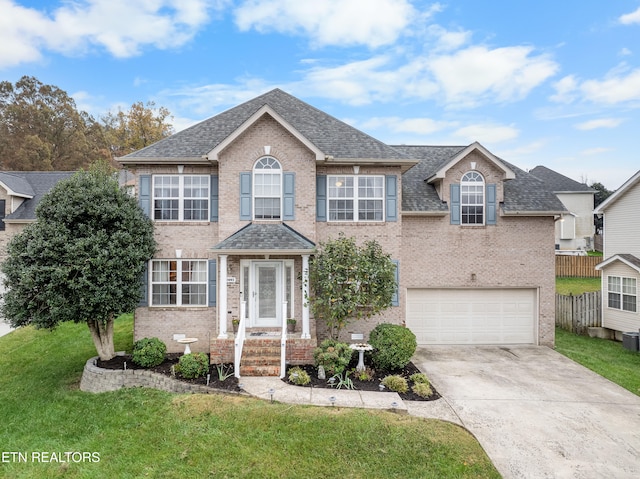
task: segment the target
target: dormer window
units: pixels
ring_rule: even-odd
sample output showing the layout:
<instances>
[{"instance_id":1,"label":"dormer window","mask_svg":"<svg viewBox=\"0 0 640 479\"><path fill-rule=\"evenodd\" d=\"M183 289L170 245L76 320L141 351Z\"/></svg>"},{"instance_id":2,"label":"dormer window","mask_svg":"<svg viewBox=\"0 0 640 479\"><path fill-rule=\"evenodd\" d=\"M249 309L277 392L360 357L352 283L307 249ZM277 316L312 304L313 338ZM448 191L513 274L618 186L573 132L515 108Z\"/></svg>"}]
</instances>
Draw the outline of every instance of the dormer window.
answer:
<instances>
[{"instance_id":1,"label":"dormer window","mask_svg":"<svg viewBox=\"0 0 640 479\"><path fill-rule=\"evenodd\" d=\"M274 157L264 157L257 161L254 167L253 175L254 179L254 219L281 219L282 189L282 171L280 163Z\"/></svg>"},{"instance_id":2,"label":"dormer window","mask_svg":"<svg viewBox=\"0 0 640 479\"><path fill-rule=\"evenodd\" d=\"M462 178L460 186L461 224L466 225L480 225L484 224L484 210L485 194L484 179L481 174L475 171L467 172Z\"/></svg>"}]
</instances>

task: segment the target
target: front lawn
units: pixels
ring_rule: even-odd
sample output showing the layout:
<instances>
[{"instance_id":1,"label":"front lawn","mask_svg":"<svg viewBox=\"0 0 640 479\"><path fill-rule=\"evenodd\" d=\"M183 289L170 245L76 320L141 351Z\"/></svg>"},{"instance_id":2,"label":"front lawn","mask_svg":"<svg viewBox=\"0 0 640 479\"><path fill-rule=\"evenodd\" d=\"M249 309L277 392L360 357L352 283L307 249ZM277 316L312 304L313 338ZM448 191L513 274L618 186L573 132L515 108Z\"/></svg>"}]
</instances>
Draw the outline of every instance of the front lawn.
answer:
<instances>
[{"instance_id":1,"label":"front lawn","mask_svg":"<svg viewBox=\"0 0 640 479\"><path fill-rule=\"evenodd\" d=\"M632 352L624 349L621 342L581 336L556 328L556 350L571 359L630 391L640 396L640 353Z\"/></svg>"},{"instance_id":2,"label":"front lawn","mask_svg":"<svg viewBox=\"0 0 640 479\"><path fill-rule=\"evenodd\" d=\"M84 362L96 353L86 325L63 324L53 333L22 328L0 339L0 476L16 478L127 478L150 477L173 478L195 477L202 478L322 478L333 475L348 478L406 478L443 477L495 478L499 475L475 439L463 429L449 423L380 411L288 405L249 398L215 395L177 395L149 389L127 389L101 394L83 393L78 388ZM115 350L130 350L132 345L132 317L127 316L116 320Z\"/></svg>"}]
</instances>

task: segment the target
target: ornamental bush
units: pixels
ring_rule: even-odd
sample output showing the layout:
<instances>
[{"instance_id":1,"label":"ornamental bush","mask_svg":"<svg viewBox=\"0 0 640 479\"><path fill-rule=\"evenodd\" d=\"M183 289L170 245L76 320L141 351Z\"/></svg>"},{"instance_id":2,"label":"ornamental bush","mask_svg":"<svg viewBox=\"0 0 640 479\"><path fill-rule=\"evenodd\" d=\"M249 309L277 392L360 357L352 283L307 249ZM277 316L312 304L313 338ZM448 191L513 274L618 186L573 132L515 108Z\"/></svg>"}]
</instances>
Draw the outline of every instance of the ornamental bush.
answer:
<instances>
[{"instance_id":1,"label":"ornamental bush","mask_svg":"<svg viewBox=\"0 0 640 479\"><path fill-rule=\"evenodd\" d=\"M155 337L151 338L144 338L135 342L133 346L132 357L132 361L136 364L142 367L147 368L155 367L163 362L166 354L166 345L159 339Z\"/></svg>"},{"instance_id":2,"label":"ornamental bush","mask_svg":"<svg viewBox=\"0 0 640 479\"><path fill-rule=\"evenodd\" d=\"M423 398L427 398L433 394L432 388L431 387L429 383L415 383L413 387L412 388L413 393Z\"/></svg>"},{"instance_id":3,"label":"ornamental bush","mask_svg":"<svg viewBox=\"0 0 640 479\"><path fill-rule=\"evenodd\" d=\"M209 357L204 353L198 352L200 353L192 353L181 356L177 368L178 372L186 379L191 379L205 376L209 370Z\"/></svg>"},{"instance_id":4,"label":"ornamental bush","mask_svg":"<svg viewBox=\"0 0 640 479\"><path fill-rule=\"evenodd\" d=\"M376 369L391 371L402 368L410 362L411 358L415 352L417 345L415 334L407 328L402 326L387 323L383 323L376 326L371 332L369 338L369 342L374 348L372 355L372 360Z\"/></svg>"},{"instance_id":5,"label":"ornamental bush","mask_svg":"<svg viewBox=\"0 0 640 479\"><path fill-rule=\"evenodd\" d=\"M350 348L348 344L339 342L333 339L326 339L321 343L319 347L314 350L314 359L316 367L322 365L324 368L327 374L331 376L341 374L349 364L354 351Z\"/></svg>"},{"instance_id":6,"label":"ornamental bush","mask_svg":"<svg viewBox=\"0 0 640 479\"><path fill-rule=\"evenodd\" d=\"M308 384L312 381L308 373L300 367L297 366L290 369L288 378L290 382L294 384L303 386Z\"/></svg>"},{"instance_id":7,"label":"ornamental bush","mask_svg":"<svg viewBox=\"0 0 640 479\"><path fill-rule=\"evenodd\" d=\"M407 380L403 377L399 375L389 375L384 378L381 382L387 389L400 393L404 393L408 392L408 384Z\"/></svg>"}]
</instances>

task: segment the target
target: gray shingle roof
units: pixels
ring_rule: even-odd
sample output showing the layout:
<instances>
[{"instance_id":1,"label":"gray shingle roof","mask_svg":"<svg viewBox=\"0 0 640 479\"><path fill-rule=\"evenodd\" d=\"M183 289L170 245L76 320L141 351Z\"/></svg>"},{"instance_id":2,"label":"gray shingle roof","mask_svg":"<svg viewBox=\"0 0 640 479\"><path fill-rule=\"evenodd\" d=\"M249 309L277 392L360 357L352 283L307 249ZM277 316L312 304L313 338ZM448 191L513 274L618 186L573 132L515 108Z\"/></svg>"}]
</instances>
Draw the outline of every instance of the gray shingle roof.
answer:
<instances>
[{"instance_id":1,"label":"gray shingle roof","mask_svg":"<svg viewBox=\"0 0 640 479\"><path fill-rule=\"evenodd\" d=\"M528 172L543 181L551 191L558 193L559 192L588 192L595 193L595 191L584 183L580 183L574 180L543 166L537 166Z\"/></svg>"},{"instance_id":2,"label":"gray shingle roof","mask_svg":"<svg viewBox=\"0 0 640 479\"><path fill-rule=\"evenodd\" d=\"M393 147L411 157L420 158L420 163L403 174L402 181L402 211L446 212L448 208L447 204L442 202L438 196L434 187L425 181L441 167L463 150L466 146L407 146L403 145ZM540 179L501 159L504 164L515 172L516 178L504 182L504 201L500 206L505 213L530 213L561 212L566 211L565 207Z\"/></svg>"},{"instance_id":3,"label":"gray shingle roof","mask_svg":"<svg viewBox=\"0 0 640 479\"><path fill-rule=\"evenodd\" d=\"M393 148L279 89L275 89L201 122L147 147L122 157L125 161L148 158L199 158L208 153L235 131L248 119L266 104L271 108L323 153L338 159L354 159L363 158L370 159L407 160L405 156Z\"/></svg>"},{"instance_id":4,"label":"gray shingle roof","mask_svg":"<svg viewBox=\"0 0 640 479\"><path fill-rule=\"evenodd\" d=\"M285 224L260 224L250 223L213 247L217 251L232 251L237 252L241 251L245 252L254 251L274 251L284 253L294 251L298 252L305 251L311 252L315 248L315 244L293 229Z\"/></svg>"},{"instance_id":5,"label":"gray shingle roof","mask_svg":"<svg viewBox=\"0 0 640 479\"><path fill-rule=\"evenodd\" d=\"M6 216L5 220L36 220L35 211L36 207L44 195L49 191L60 181L73 175L76 172L43 172L22 171L18 172L0 172L0 180L15 192L33 197L25 200L13 213Z\"/></svg>"}]
</instances>

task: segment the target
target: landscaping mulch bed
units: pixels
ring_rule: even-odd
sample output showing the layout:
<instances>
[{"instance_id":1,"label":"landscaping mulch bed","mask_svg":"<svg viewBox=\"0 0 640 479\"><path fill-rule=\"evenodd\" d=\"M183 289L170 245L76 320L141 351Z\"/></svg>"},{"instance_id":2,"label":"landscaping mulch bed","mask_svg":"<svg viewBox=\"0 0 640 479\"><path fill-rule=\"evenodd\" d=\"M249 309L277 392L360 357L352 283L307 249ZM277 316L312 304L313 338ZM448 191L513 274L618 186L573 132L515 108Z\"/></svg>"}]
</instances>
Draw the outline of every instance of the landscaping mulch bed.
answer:
<instances>
[{"instance_id":1,"label":"landscaping mulch bed","mask_svg":"<svg viewBox=\"0 0 640 479\"><path fill-rule=\"evenodd\" d=\"M106 369L123 370L126 362L126 369L147 369L154 372L168 376L172 376L172 366L177 365L182 353L169 353L161 364L152 368L144 368L135 364L132 360L131 355L117 356L108 361L97 360L97 366ZM209 372L210 376L208 386L212 388L236 392L241 391L238 385L238 379L232 375L223 381L220 381L216 365L211 365ZM179 373L175 375L175 379L192 384L208 385L206 376L199 378L191 379L183 378ZM225 373L233 371L233 364L223 364Z\"/></svg>"},{"instance_id":2,"label":"landscaping mulch bed","mask_svg":"<svg viewBox=\"0 0 640 479\"><path fill-rule=\"evenodd\" d=\"M352 379L355 390L372 391L380 392L379 385L383 378L391 374L403 376L409 382L409 391L406 393L399 393L401 399L412 401L430 401L439 399L441 397L431 384L432 395L426 398L419 396L411 391L412 382L408 379L412 374L421 372L411 361L403 368L399 370L389 371L375 371L374 378L370 381L361 381L355 378L353 373L348 376ZM317 367L310 365L299 366L308 373L311 379L310 383L304 386L297 386L301 387L332 388L328 382L329 374L326 379L322 380L318 379ZM355 369L358 361L354 359L347 370ZM283 379L286 383L291 384L288 379L288 372L290 368L296 366L288 366L287 371L287 375ZM390 392L387 388L381 392Z\"/></svg>"}]
</instances>

